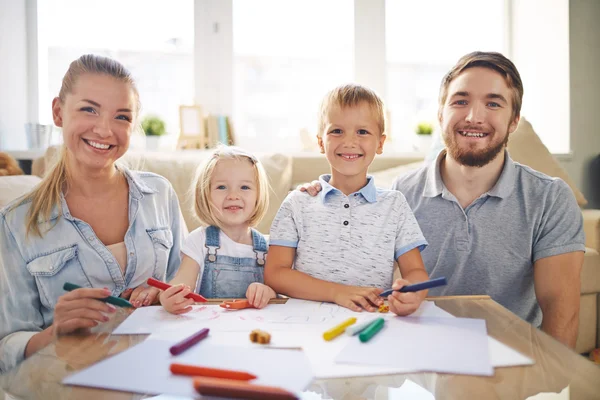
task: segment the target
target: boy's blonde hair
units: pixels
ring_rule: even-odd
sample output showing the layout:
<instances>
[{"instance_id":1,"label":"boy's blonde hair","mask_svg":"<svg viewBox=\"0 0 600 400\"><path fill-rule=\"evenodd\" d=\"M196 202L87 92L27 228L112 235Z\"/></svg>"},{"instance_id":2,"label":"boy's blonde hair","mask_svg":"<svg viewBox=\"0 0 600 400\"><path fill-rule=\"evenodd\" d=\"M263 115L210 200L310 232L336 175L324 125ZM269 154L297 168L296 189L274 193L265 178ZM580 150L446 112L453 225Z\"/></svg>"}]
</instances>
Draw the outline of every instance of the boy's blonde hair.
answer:
<instances>
[{"instance_id":1,"label":"boy's blonde hair","mask_svg":"<svg viewBox=\"0 0 600 400\"><path fill-rule=\"evenodd\" d=\"M60 196L63 190L68 187L69 179L67 172L66 146L62 145L58 160L36 188L13 206L16 207L26 201L31 201L26 223L26 235L32 233L36 236L42 237L44 232L40 229L39 222L49 220L53 207L58 207L60 217L62 210ZM59 101L64 105L67 95L72 93L74 87L80 77L85 74L103 75L112 77L128 84L136 99L135 117L139 114L140 107L139 94L134 80L129 71L119 62L110 58L91 54L86 54L71 63L63 79L58 96ZM53 226L47 226L46 233ZM55 222L58 222L58 217Z\"/></svg>"},{"instance_id":2,"label":"boy's blonde hair","mask_svg":"<svg viewBox=\"0 0 600 400\"><path fill-rule=\"evenodd\" d=\"M262 165L257 158L248 152L236 146L227 146L221 145L216 148L210 158L202 165L198 169L196 175L194 191L194 210L197 217L204 226L216 226L221 228L221 222L210 199L210 185L212 175L218 161L223 159L246 160L251 163L254 168L254 174L257 184L257 201L254 212L249 219L249 225L253 227L257 225L262 219L266 213L269 205L269 184L267 175Z\"/></svg>"},{"instance_id":3,"label":"boy's blonde hair","mask_svg":"<svg viewBox=\"0 0 600 400\"><path fill-rule=\"evenodd\" d=\"M326 120L331 109L336 106L341 108L352 107L356 106L364 102L372 109L381 135L385 133L386 125L385 117L386 113L383 101L372 89L356 84L346 84L335 88L326 94L321 104L318 122L318 136L321 137L325 129Z\"/></svg>"}]
</instances>

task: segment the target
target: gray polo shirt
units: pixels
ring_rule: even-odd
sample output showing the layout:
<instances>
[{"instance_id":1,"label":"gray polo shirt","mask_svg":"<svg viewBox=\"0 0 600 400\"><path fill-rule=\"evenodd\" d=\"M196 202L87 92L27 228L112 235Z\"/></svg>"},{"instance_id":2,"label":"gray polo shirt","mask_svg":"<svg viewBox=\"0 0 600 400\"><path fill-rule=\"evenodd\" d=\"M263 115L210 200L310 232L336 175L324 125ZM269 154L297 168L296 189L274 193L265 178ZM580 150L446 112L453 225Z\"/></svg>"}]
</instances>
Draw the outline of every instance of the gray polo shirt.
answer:
<instances>
[{"instance_id":1,"label":"gray polo shirt","mask_svg":"<svg viewBox=\"0 0 600 400\"><path fill-rule=\"evenodd\" d=\"M283 202L271 226L269 244L297 248L293 268L319 279L348 285L376 287L384 289L391 287L395 260L401 255L415 248L423 249L427 244L413 214L402 193L393 190L376 188L373 178L369 176L367 185L357 192L347 196L329 184L330 175L324 175L319 178L323 189L315 198L301 191L292 191Z\"/></svg>"},{"instance_id":2,"label":"gray polo shirt","mask_svg":"<svg viewBox=\"0 0 600 400\"><path fill-rule=\"evenodd\" d=\"M443 150L434 161L419 169L396 179L392 187L403 193L412 209L429 244L422 254L426 268L431 278L445 276L448 280L448 286L428 290L430 295L453 295L486 294L517 315L538 327L541 325L542 313L535 295L534 286L533 263L542 258L570 252L585 251L582 215L571 190L563 180L550 177L512 160L506 151L504 167L495 186L464 210L442 182L439 165L445 154Z\"/></svg>"}]
</instances>

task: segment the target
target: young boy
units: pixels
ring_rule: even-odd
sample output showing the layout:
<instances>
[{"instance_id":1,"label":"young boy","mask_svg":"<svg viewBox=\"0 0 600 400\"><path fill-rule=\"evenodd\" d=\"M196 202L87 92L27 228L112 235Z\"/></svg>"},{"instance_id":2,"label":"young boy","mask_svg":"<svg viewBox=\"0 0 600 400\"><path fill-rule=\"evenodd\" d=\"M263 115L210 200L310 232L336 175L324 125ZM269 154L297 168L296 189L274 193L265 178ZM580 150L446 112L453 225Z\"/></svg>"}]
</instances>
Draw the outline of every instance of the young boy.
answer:
<instances>
[{"instance_id":1,"label":"young boy","mask_svg":"<svg viewBox=\"0 0 600 400\"><path fill-rule=\"evenodd\" d=\"M278 292L292 297L320 301L334 302L355 311L374 311L384 301L378 294L391 286L395 289L428 279L420 253L427 244L409 206L400 192L376 188L373 178L367 175L367 171L376 153L381 155L385 138L385 113L382 100L370 89L354 84L337 87L327 94L322 104L319 121L318 142L331 167L331 174L319 177L323 190L316 198L298 191L291 192L282 204L271 226L269 254L265 269L265 283ZM426 295L426 290L415 293L394 293L388 297L390 310L399 315L408 315L416 310ZM395 259L403 277L392 284Z\"/></svg>"}]
</instances>

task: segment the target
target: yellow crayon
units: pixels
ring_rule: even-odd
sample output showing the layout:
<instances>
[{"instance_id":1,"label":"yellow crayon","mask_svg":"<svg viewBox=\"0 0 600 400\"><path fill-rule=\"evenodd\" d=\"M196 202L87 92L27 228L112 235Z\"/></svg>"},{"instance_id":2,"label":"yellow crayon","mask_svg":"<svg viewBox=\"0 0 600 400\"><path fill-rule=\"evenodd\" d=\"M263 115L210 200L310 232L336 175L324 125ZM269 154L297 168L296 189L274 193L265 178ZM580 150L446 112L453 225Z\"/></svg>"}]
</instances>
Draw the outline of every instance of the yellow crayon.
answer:
<instances>
[{"instance_id":1,"label":"yellow crayon","mask_svg":"<svg viewBox=\"0 0 600 400\"><path fill-rule=\"evenodd\" d=\"M352 317L331 329L323 333L323 338L328 341L329 341L340 335L344 332L347 327L355 323L358 320L354 317Z\"/></svg>"}]
</instances>

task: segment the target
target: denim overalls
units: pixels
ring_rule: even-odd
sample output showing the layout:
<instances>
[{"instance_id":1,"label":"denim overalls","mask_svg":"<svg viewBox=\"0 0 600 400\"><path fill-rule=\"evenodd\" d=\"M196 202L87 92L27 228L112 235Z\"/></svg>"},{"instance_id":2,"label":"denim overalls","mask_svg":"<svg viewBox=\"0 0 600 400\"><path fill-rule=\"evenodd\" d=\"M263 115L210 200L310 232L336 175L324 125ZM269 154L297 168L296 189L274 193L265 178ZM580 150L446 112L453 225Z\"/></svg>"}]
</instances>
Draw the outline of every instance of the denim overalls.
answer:
<instances>
[{"instance_id":1,"label":"denim overalls","mask_svg":"<svg viewBox=\"0 0 600 400\"><path fill-rule=\"evenodd\" d=\"M245 298L248 286L254 282L264 283L263 271L267 252L267 244L264 236L252 228L252 235L253 249L256 256L252 258L248 257L234 257L217 254L220 247L220 228L210 225L206 230L206 236L205 245L207 249L199 294L207 298Z\"/></svg>"}]
</instances>

